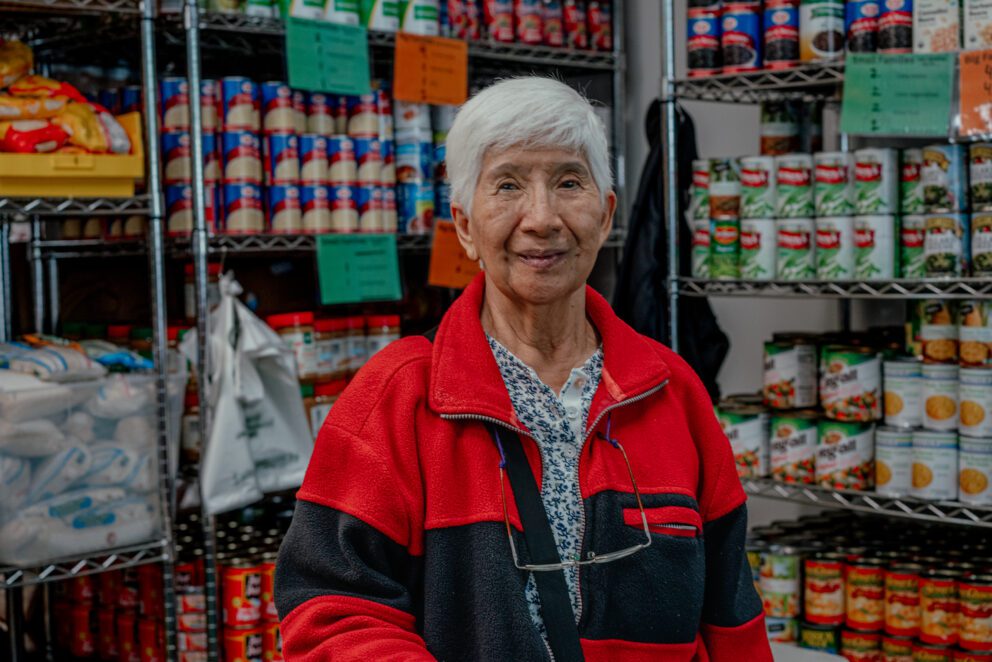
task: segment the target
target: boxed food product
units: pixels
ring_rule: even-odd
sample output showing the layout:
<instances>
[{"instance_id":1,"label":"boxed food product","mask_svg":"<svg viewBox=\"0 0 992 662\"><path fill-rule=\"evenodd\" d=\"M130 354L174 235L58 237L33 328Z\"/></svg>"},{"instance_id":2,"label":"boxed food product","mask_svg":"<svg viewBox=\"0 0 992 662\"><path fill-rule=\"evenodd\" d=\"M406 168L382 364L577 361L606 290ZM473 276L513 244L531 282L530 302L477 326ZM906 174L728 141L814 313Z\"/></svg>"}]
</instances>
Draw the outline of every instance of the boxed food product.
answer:
<instances>
[{"instance_id":1,"label":"boxed food product","mask_svg":"<svg viewBox=\"0 0 992 662\"><path fill-rule=\"evenodd\" d=\"M961 49L960 24L961 5L959 0L915 0L913 8L913 17L914 53L930 53L955 51Z\"/></svg>"},{"instance_id":2,"label":"boxed food product","mask_svg":"<svg viewBox=\"0 0 992 662\"><path fill-rule=\"evenodd\" d=\"M963 15L964 15L963 28L964 35L963 48L967 50L976 49L986 49L992 47L992 3L988 0L964 0Z\"/></svg>"}]
</instances>

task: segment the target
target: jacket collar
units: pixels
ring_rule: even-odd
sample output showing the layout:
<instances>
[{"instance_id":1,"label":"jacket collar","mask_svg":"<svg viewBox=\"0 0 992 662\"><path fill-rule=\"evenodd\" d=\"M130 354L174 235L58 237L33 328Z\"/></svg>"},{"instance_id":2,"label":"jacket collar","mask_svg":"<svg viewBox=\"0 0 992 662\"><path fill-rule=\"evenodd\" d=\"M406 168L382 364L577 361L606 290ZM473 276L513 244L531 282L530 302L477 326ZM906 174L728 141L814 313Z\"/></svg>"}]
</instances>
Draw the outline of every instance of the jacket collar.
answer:
<instances>
[{"instance_id":1,"label":"jacket collar","mask_svg":"<svg viewBox=\"0 0 992 662\"><path fill-rule=\"evenodd\" d=\"M480 315L485 289L485 273L480 273L453 304L442 320L434 340L430 381L429 404L432 410L441 415L475 415L495 418L516 427L523 427L514 412L508 393L481 324ZM604 355L603 373L593 407L608 406L639 395L660 385L670 376L670 370L651 343L618 318L604 298L587 285L586 290L586 312L602 338Z\"/></svg>"}]
</instances>

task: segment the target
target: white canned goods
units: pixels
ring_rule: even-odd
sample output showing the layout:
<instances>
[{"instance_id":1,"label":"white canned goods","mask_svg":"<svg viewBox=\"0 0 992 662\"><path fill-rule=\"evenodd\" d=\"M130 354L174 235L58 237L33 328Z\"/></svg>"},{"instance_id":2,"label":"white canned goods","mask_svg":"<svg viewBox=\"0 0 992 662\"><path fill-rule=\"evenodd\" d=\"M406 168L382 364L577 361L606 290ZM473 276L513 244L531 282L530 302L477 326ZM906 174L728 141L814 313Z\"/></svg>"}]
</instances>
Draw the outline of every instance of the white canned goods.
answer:
<instances>
[{"instance_id":1,"label":"white canned goods","mask_svg":"<svg viewBox=\"0 0 992 662\"><path fill-rule=\"evenodd\" d=\"M325 185L304 183L300 188L300 201L302 212L302 228L304 233L321 233L330 231L332 227L331 220L331 210L329 196L329 188ZM354 221L357 228L357 210Z\"/></svg>"},{"instance_id":2,"label":"white canned goods","mask_svg":"<svg viewBox=\"0 0 992 662\"><path fill-rule=\"evenodd\" d=\"M239 76L230 76L220 79L221 105L221 123L224 131L259 131L261 127L260 98L258 85L253 81L247 78Z\"/></svg>"},{"instance_id":3,"label":"white canned goods","mask_svg":"<svg viewBox=\"0 0 992 662\"><path fill-rule=\"evenodd\" d=\"M800 17L800 58L802 62L809 62L831 60L843 57L844 51L845 17L844 3L840 0L806 0L799 5Z\"/></svg>"},{"instance_id":4,"label":"white canned goods","mask_svg":"<svg viewBox=\"0 0 992 662\"><path fill-rule=\"evenodd\" d=\"M923 425L926 429L939 431L956 430L958 425L958 366L941 364L924 364L922 368L923 383L921 392L924 406L923 419Z\"/></svg>"},{"instance_id":5,"label":"white canned goods","mask_svg":"<svg viewBox=\"0 0 992 662\"><path fill-rule=\"evenodd\" d=\"M263 206L262 186L252 182L239 182L233 183L227 182L222 188L225 232L229 234L251 234L263 232L265 228L265 216Z\"/></svg>"},{"instance_id":6,"label":"white canned goods","mask_svg":"<svg viewBox=\"0 0 992 662\"><path fill-rule=\"evenodd\" d=\"M439 0L402 0L399 2L400 8L400 30L413 34L435 36L439 35Z\"/></svg>"},{"instance_id":7,"label":"white canned goods","mask_svg":"<svg viewBox=\"0 0 992 662\"><path fill-rule=\"evenodd\" d=\"M815 471L816 481L819 485L835 489L848 489L865 490L873 486L874 424L837 421L820 419L818 426L818 442Z\"/></svg>"},{"instance_id":8,"label":"white canned goods","mask_svg":"<svg viewBox=\"0 0 992 662\"><path fill-rule=\"evenodd\" d=\"M918 360L908 358L887 361L883 363L884 385L884 419L887 426L897 428L910 428L922 425L922 365Z\"/></svg>"},{"instance_id":9,"label":"white canned goods","mask_svg":"<svg viewBox=\"0 0 992 662\"><path fill-rule=\"evenodd\" d=\"M901 150L900 212L904 214L919 214L924 211L923 198L923 188L921 175L922 163L922 150L915 148Z\"/></svg>"},{"instance_id":10,"label":"white canned goods","mask_svg":"<svg viewBox=\"0 0 992 662\"><path fill-rule=\"evenodd\" d=\"M296 126L296 113L293 106L293 92L285 82L279 81L269 81L261 83L261 106L262 128L266 133L283 132L295 132Z\"/></svg>"},{"instance_id":11,"label":"white canned goods","mask_svg":"<svg viewBox=\"0 0 992 662\"><path fill-rule=\"evenodd\" d=\"M289 16L314 20L321 20L324 14L324 0L288 0Z\"/></svg>"},{"instance_id":12,"label":"white canned goods","mask_svg":"<svg viewBox=\"0 0 992 662\"><path fill-rule=\"evenodd\" d=\"M769 341L764 344L764 378L763 395L765 404L774 409L785 409L811 407L817 405L817 379L816 346L810 342L798 341Z\"/></svg>"},{"instance_id":13,"label":"white canned goods","mask_svg":"<svg viewBox=\"0 0 992 662\"><path fill-rule=\"evenodd\" d=\"M346 25L358 25L360 22L360 16L358 4L352 0L327 0L324 9L323 20L328 22Z\"/></svg>"},{"instance_id":14,"label":"white canned goods","mask_svg":"<svg viewBox=\"0 0 992 662\"><path fill-rule=\"evenodd\" d=\"M971 210L976 211L992 211L992 143L977 143L971 145L969 151L969 181Z\"/></svg>"},{"instance_id":15,"label":"white canned goods","mask_svg":"<svg viewBox=\"0 0 992 662\"><path fill-rule=\"evenodd\" d=\"M740 158L740 181L741 193L740 214L743 219L765 218L772 217L775 212L776 189L775 182L775 159L771 156L752 156Z\"/></svg>"},{"instance_id":16,"label":"white canned goods","mask_svg":"<svg viewBox=\"0 0 992 662\"><path fill-rule=\"evenodd\" d=\"M976 437L981 438L992 437L992 370L977 368L960 368L959 373L959 389L958 426L959 434L966 437Z\"/></svg>"},{"instance_id":17,"label":"white canned goods","mask_svg":"<svg viewBox=\"0 0 992 662\"><path fill-rule=\"evenodd\" d=\"M992 439L974 439L960 438L958 482L959 480L959 500L965 503L985 506L992 505L992 489L990 489L990 480L992 480Z\"/></svg>"},{"instance_id":18,"label":"white canned goods","mask_svg":"<svg viewBox=\"0 0 992 662\"><path fill-rule=\"evenodd\" d=\"M854 223L855 233L855 278L859 280L885 280L895 278L897 271L897 230L895 217L890 215L867 215L855 217Z\"/></svg>"},{"instance_id":19,"label":"white canned goods","mask_svg":"<svg viewBox=\"0 0 992 662\"><path fill-rule=\"evenodd\" d=\"M921 176L923 185L924 205L926 211L931 213L940 212L959 212L967 208L967 195L966 146L959 144L943 144L924 147L922 151L923 162Z\"/></svg>"},{"instance_id":20,"label":"white canned goods","mask_svg":"<svg viewBox=\"0 0 992 662\"><path fill-rule=\"evenodd\" d=\"M815 222L816 228L816 274L818 279L825 280L851 280L854 276L855 257L854 242L854 219L850 216L818 217Z\"/></svg>"},{"instance_id":21,"label":"white canned goods","mask_svg":"<svg viewBox=\"0 0 992 662\"><path fill-rule=\"evenodd\" d=\"M776 202L775 215L780 218L801 217L809 217L813 215L815 210L812 184L813 168L812 154L788 154L775 157L776 178Z\"/></svg>"},{"instance_id":22,"label":"white canned goods","mask_svg":"<svg viewBox=\"0 0 992 662\"><path fill-rule=\"evenodd\" d=\"M926 363L957 363L958 357L958 342L959 332L956 311L949 302L933 299L918 302L915 315L919 318L919 339L921 347L920 353Z\"/></svg>"},{"instance_id":23,"label":"white canned goods","mask_svg":"<svg viewBox=\"0 0 992 662\"><path fill-rule=\"evenodd\" d=\"M925 217L921 215L906 215L900 218L900 274L902 278L922 278L926 276L924 248L925 240Z\"/></svg>"},{"instance_id":24,"label":"white canned goods","mask_svg":"<svg viewBox=\"0 0 992 662\"><path fill-rule=\"evenodd\" d=\"M710 277L709 261L710 247L710 222L708 218L696 219L691 220L692 240L691 273L692 277L705 279Z\"/></svg>"},{"instance_id":25,"label":"white canned goods","mask_svg":"<svg viewBox=\"0 0 992 662\"><path fill-rule=\"evenodd\" d=\"M858 214L895 214L899 212L899 201L900 185L898 163L898 151L890 148L867 148L855 151L855 170L856 210Z\"/></svg>"},{"instance_id":26,"label":"white canned goods","mask_svg":"<svg viewBox=\"0 0 992 662\"><path fill-rule=\"evenodd\" d=\"M730 443L734 456L739 478L759 478L769 474L769 419L767 411L762 407L729 403L719 406L717 416L720 424Z\"/></svg>"},{"instance_id":27,"label":"white canned goods","mask_svg":"<svg viewBox=\"0 0 992 662\"><path fill-rule=\"evenodd\" d=\"M967 273L971 254L970 247L971 234L969 226L969 215L961 213L933 213L926 216L926 225L924 247L925 270L927 276L960 276Z\"/></svg>"},{"instance_id":28,"label":"white canned goods","mask_svg":"<svg viewBox=\"0 0 992 662\"><path fill-rule=\"evenodd\" d=\"M992 275L992 212L978 212L971 215L971 264L972 274L976 276L987 276Z\"/></svg>"},{"instance_id":29,"label":"white canned goods","mask_svg":"<svg viewBox=\"0 0 992 662\"><path fill-rule=\"evenodd\" d=\"M709 215L711 219L738 219L740 212L741 184L736 159L727 159L710 159L709 166L708 194L709 198Z\"/></svg>"},{"instance_id":30,"label":"white canned goods","mask_svg":"<svg viewBox=\"0 0 992 662\"><path fill-rule=\"evenodd\" d=\"M816 412L811 410L800 410L791 412L773 413L771 417L770 444L770 464L772 479L782 482L793 484L813 484L815 480L815 467L818 433Z\"/></svg>"},{"instance_id":31,"label":"white canned goods","mask_svg":"<svg viewBox=\"0 0 992 662\"><path fill-rule=\"evenodd\" d=\"M992 305L983 300L969 300L959 303L958 310L959 363L963 367L981 368L992 364L990 353L992 349Z\"/></svg>"},{"instance_id":32,"label":"white canned goods","mask_svg":"<svg viewBox=\"0 0 992 662\"><path fill-rule=\"evenodd\" d=\"M255 132L247 131L226 131L221 134L222 144L223 178L225 183L242 182L261 183L263 179L263 167L259 135Z\"/></svg>"},{"instance_id":33,"label":"white canned goods","mask_svg":"<svg viewBox=\"0 0 992 662\"><path fill-rule=\"evenodd\" d=\"M692 185L690 203L690 214L693 220L709 220L709 195L708 191L709 181L709 162L706 158L692 161Z\"/></svg>"},{"instance_id":34,"label":"white canned goods","mask_svg":"<svg viewBox=\"0 0 992 662\"><path fill-rule=\"evenodd\" d=\"M814 194L816 215L820 217L849 215L854 213L854 196L855 198L853 155L847 152L819 152L814 155Z\"/></svg>"},{"instance_id":35,"label":"white canned goods","mask_svg":"<svg viewBox=\"0 0 992 662\"><path fill-rule=\"evenodd\" d=\"M777 237L775 220L770 218L762 219L746 219L741 221L740 250L740 272L741 278L755 280L770 280L775 278L776 272Z\"/></svg>"},{"instance_id":36,"label":"white canned goods","mask_svg":"<svg viewBox=\"0 0 992 662\"><path fill-rule=\"evenodd\" d=\"M802 280L815 278L816 272L814 235L815 231L815 221L811 218L789 218L776 220L776 275L778 279L787 280Z\"/></svg>"},{"instance_id":37,"label":"white canned goods","mask_svg":"<svg viewBox=\"0 0 992 662\"><path fill-rule=\"evenodd\" d=\"M881 394L882 388L881 359L878 353L866 347L835 346L826 346L821 350L820 401L826 417L836 420L866 422L882 419Z\"/></svg>"},{"instance_id":38,"label":"white canned goods","mask_svg":"<svg viewBox=\"0 0 992 662\"><path fill-rule=\"evenodd\" d=\"M399 28L399 0L360 0L360 17L363 25L369 29L388 32L396 32Z\"/></svg>"},{"instance_id":39,"label":"white canned goods","mask_svg":"<svg viewBox=\"0 0 992 662\"><path fill-rule=\"evenodd\" d=\"M912 480L911 495L917 498L929 500L955 500L958 494L958 438L955 432L937 432L926 430L918 430L913 432L912 465Z\"/></svg>"},{"instance_id":40,"label":"white canned goods","mask_svg":"<svg viewBox=\"0 0 992 662\"><path fill-rule=\"evenodd\" d=\"M912 488L912 447L913 431L880 426L875 433L875 490L879 495L894 497L905 496L909 494Z\"/></svg>"}]
</instances>

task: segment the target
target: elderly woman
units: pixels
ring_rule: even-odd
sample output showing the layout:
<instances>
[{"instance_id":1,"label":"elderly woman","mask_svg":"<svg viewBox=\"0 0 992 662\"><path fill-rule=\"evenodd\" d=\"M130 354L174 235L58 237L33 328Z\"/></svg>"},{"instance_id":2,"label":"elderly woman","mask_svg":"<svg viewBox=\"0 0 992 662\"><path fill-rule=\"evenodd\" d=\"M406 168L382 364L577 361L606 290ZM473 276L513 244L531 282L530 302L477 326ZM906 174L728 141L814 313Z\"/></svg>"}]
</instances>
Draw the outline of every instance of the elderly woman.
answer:
<instances>
[{"instance_id":1,"label":"elderly woman","mask_svg":"<svg viewBox=\"0 0 992 662\"><path fill-rule=\"evenodd\" d=\"M287 660L611 660L771 660L760 603L744 553L746 502L729 447L701 382L676 354L627 327L585 282L610 231L616 206L604 129L587 100L564 84L539 77L500 81L463 105L447 138L454 224L465 251L485 268L445 315L435 335L404 338L376 355L340 397L322 428L278 564L276 593Z\"/></svg>"}]
</instances>

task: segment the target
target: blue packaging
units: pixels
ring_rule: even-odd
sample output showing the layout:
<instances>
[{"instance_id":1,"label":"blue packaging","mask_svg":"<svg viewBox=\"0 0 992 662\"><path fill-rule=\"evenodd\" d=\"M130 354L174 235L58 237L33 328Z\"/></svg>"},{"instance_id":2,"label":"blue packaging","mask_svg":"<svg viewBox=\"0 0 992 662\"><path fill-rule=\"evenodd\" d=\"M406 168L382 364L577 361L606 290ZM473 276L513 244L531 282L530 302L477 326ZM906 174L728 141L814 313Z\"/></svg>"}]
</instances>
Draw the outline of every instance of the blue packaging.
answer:
<instances>
[{"instance_id":1,"label":"blue packaging","mask_svg":"<svg viewBox=\"0 0 992 662\"><path fill-rule=\"evenodd\" d=\"M266 136L266 144L265 169L266 181L270 184L295 184L299 182L300 174L300 159L298 145L298 139L295 134L277 133Z\"/></svg>"},{"instance_id":2,"label":"blue packaging","mask_svg":"<svg viewBox=\"0 0 992 662\"><path fill-rule=\"evenodd\" d=\"M143 112L143 91L141 85L125 85L120 90L119 113Z\"/></svg>"},{"instance_id":3,"label":"blue packaging","mask_svg":"<svg viewBox=\"0 0 992 662\"><path fill-rule=\"evenodd\" d=\"M845 18L846 48L848 52L876 52L878 48L879 22L881 8L878 0L848 0L845 4Z\"/></svg>"},{"instance_id":4,"label":"blue packaging","mask_svg":"<svg viewBox=\"0 0 992 662\"><path fill-rule=\"evenodd\" d=\"M434 194L433 187L428 181L419 183L400 183L397 187L397 210L398 232L409 234L425 234L430 232L433 226L434 208Z\"/></svg>"},{"instance_id":5,"label":"blue packaging","mask_svg":"<svg viewBox=\"0 0 992 662\"><path fill-rule=\"evenodd\" d=\"M729 4L724 7L721 23L722 32L721 43L724 73L730 73L752 71L762 67L761 45L761 27L760 8L748 5Z\"/></svg>"}]
</instances>

